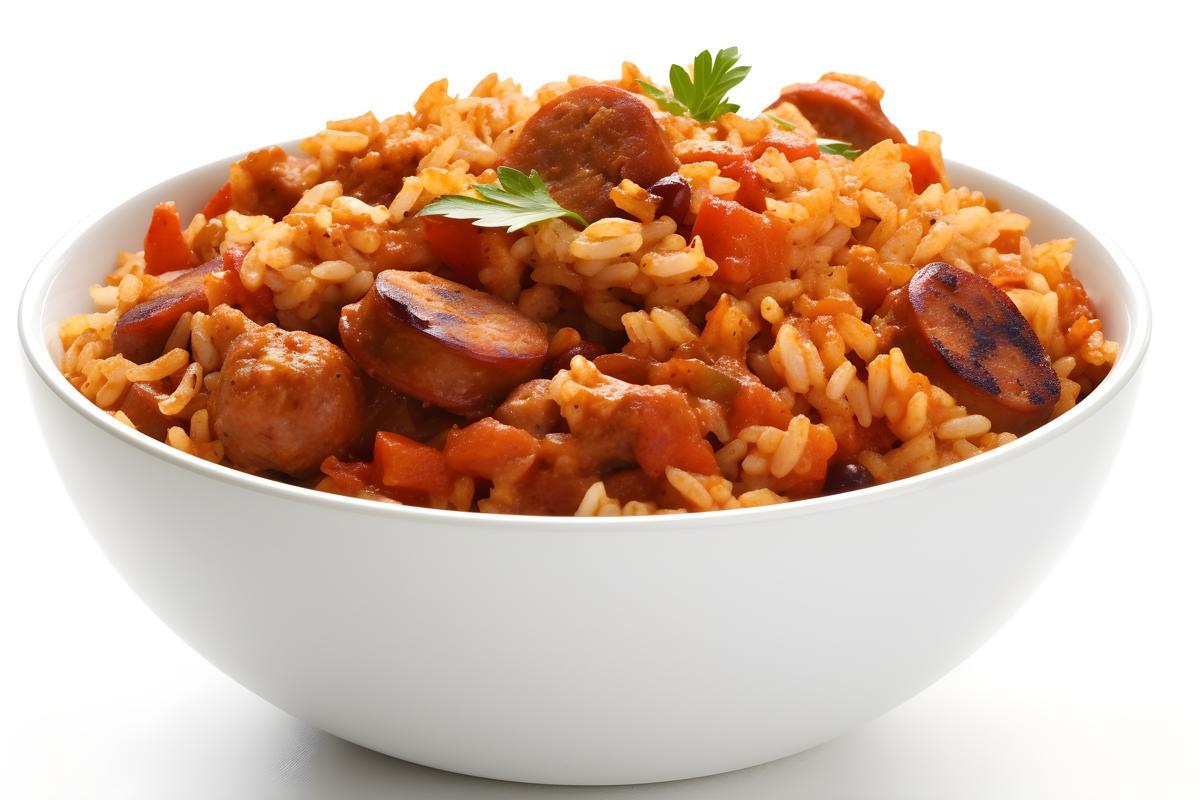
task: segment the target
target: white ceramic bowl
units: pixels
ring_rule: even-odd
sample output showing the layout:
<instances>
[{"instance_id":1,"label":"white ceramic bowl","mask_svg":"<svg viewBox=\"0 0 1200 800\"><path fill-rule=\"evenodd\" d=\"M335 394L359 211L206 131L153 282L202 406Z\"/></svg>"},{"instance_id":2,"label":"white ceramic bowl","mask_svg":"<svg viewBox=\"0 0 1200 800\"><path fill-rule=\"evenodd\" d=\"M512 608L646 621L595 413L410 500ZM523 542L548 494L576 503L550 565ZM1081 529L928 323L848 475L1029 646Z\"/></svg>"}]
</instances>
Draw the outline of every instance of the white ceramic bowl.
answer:
<instances>
[{"instance_id":1,"label":"white ceramic bowl","mask_svg":"<svg viewBox=\"0 0 1200 800\"><path fill-rule=\"evenodd\" d=\"M751 766L812 747L886 711L934 682L983 643L1023 603L1083 521L1113 462L1131 409L1151 326L1144 288L1123 254L1046 201L983 172L952 163L950 175L1032 217L1036 238L1072 236L1079 241L1074 265L1122 352L1112 374L1071 413L994 452L918 477L853 493L755 509L635 519L512 517L391 506L295 488L196 460L122 426L86 401L58 373L57 321L88 307L86 287L109 271L115 251L137 247L153 204L171 198L190 214L224 178L229 158L163 182L74 230L43 259L23 292L19 323L34 403L64 485L108 557L136 592L177 634L228 675L277 706L323 729L372 749L447 770L509 780L582 784L633 783L685 778Z\"/></svg>"}]
</instances>

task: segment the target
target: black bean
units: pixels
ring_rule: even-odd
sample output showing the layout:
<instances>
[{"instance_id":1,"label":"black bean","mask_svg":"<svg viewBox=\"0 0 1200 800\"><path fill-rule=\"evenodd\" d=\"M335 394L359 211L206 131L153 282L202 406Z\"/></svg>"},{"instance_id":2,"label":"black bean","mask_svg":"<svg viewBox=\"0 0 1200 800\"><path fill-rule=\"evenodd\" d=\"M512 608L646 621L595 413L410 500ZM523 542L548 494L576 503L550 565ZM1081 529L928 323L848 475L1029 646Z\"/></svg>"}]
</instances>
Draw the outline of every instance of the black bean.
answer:
<instances>
[{"instance_id":1,"label":"black bean","mask_svg":"<svg viewBox=\"0 0 1200 800\"><path fill-rule=\"evenodd\" d=\"M683 225L690 210L691 196L690 184L680 174L672 174L657 181L648 188L648 192L661 199L657 209L658 216L669 216L679 225Z\"/></svg>"},{"instance_id":2,"label":"black bean","mask_svg":"<svg viewBox=\"0 0 1200 800\"><path fill-rule=\"evenodd\" d=\"M592 360L608 351L602 344L586 340L582 340L579 344L572 347L554 359L548 361L543 371L547 377L554 377L560 370L569 368L571 361L575 355L584 355L587 359Z\"/></svg>"},{"instance_id":3,"label":"black bean","mask_svg":"<svg viewBox=\"0 0 1200 800\"><path fill-rule=\"evenodd\" d=\"M861 464L849 462L840 462L829 466L823 491L824 496L871 487L876 483L872 474Z\"/></svg>"}]
</instances>

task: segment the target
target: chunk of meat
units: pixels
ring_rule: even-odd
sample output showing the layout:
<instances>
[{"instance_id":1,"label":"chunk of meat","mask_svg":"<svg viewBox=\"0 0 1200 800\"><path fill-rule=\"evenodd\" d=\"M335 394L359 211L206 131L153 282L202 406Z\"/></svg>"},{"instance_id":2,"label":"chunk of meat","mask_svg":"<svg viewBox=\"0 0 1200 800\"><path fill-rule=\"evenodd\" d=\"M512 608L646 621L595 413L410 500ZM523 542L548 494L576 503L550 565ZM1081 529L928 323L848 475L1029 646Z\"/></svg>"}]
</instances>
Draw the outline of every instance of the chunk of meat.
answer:
<instances>
[{"instance_id":1,"label":"chunk of meat","mask_svg":"<svg viewBox=\"0 0 1200 800\"><path fill-rule=\"evenodd\" d=\"M495 418L502 423L524 430L538 437L543 437L557 429L562 421L559 408L550 394L550 381L544 377L523 383L514 389L494 413Z\"/></svg>"},{"instance_id":2,"label":"chunk of meat","mask_svg":"<svg viewBox=\"0 0 1200 800\"><path fill-rule=\"evenodd\" d=\"M880 105L861 88L850 84L832 80L821 80L813 83L797 83L785 87L771 108L786 102L793 104L812 124L823 137L849 142L856 148L865 150L886 138L900 144L906 141L902 132L891 123L882 111Z\"/></svg>"},{"instance_id":3,"label":"chunk of meat","mask_svg":"<svg viewBox=\"0 0 1200 800\"><path fill-rule=\"evenodd\" d=\"M971 411L991 418L994 430L1023 434L1049 420L1061 390L1059 379L1035 333L1008 296L984 278L940 261L923 266L897 296L888 313L900 326L900 342L908 361L952 394Z\"/></svg>"},{"instance_id":4,"label":"chunk of meat","mask_svg":"<svg viewBox=\"0 0 1200 800\"><path fill-rule=\"evenodd\" d=\"M287 331L268 325L242 334L230 344L217 387L209 399L210 421L231 463L250 471L277 471L299 478L314 474L327 456L346 458L361 444L367 411L365 393L357 368L344 351L321 337L302 331Z\"/></svg>"},{"instance_id":5,"label":"chunk of meat","mask_svg":"<svg viewBox=\"0 0 1200 800\"><path fill-rule=\"evenodd\" d=\"M181 218L174 202L165 202L157 205L153 210L150 223L144 241L145 273L152 275L156 275L188 268L193 264L193 254L183 235Z\"/></svg>"},{"instance_id":6,"label":"chunk of meat","mask_svg":"<svg viewBox=\"0 0 1200 800\"><path fill-rule=\"evenodd\" d=\"M321 174L316 159L305 156L292 156L277 145L250 153L231 167L230 208L244 214L263 214L278 220L287 215L306 190L314 185Z\"/></svg>"},{"instance_id":7,"label":"chunk of meat","mask_svg":"<svg viewBox=\"0 0 1200 800\"><path fill-rule=\"evenodd\" d=\"M137 363L145 363L161 355L167 339L182 315L187 312L208 311L209 304L205 289L205 280L208 275L222 269L222 261L219 257L183 273L151 294L149 298L128 310L117 320L113 333L113 351Z\"/></svg>"},{"instance_id":8,"label":"chunk of meat","mask_svg":"<svg viewBox=\"0 0 1200 800\"><path fill-rule=\"evenodd\" d=\"M712 258L719 267L714 279L730 285L749 286L786 279L789 275L787 225L779 219L754 212L740 204L710 196L702 203L693 228L693 234L701 238L706 255Z\"/></svg>"},{"instance_id":9,"label":"chunk of meat","mask_svg":"<svg viewBox=\"0 0 1200 800\"><path fill-rule=\"evenodd\" d=\"M496 513L568 515L574 512L588 488L597 478L594 461L575 437L565 434L551 434L539 440L536 457L528 469L497 475L489 496L479 503L479 510Z\"/></svg>"},{"instance_id":10,"label":"chunk of meat","mask_svg":"<svg viewBox=\"0 0 1200 800\"><path fill-rule=\"evenodd\" d=\"M602 84L594 84L571 90L545 104L526 122L516 142L505 157L504 163L524 172L537 171L558 203L591 221L616 214L618 210L610 197L610 191L625 178L645 187L676 170L679 164L662 129L647 106L635 95L625 90Z\"/></svg>"},{"instance_id":11,"label":"chunk of meat","mask_svg":"<svg viewBox=\"0 0 1200 800\"><path fill-rule=\"evenodd\" d=\"M639 392L634 395L631 404L639 424L634 446L635 459L645 472L652 477L663 476L668 466L706 475L716 474L718 470L711 444L703 437L703 430L682 393L659 386L642 388L665 390L654 392Z\"/></svg>"},{"instance_id":12,"label":"chunk of meat","mask_svg":"<svg viewBox=\"0 0 1200 800\"><path fill-rule=\"evenodd\" d=\"M340 323L341 340L352 358L374 379L404 393L467 417L484 416L509 390L539 373L547 353L547 339L541 327L509 304L493 296L426 272L387 271L379 273L370 291L361 301L343 308Z\"/></svg>"},{"instance_id":13,"label":"chunk of meat","mask_svg":"<svg viewBox=\"0 0 1200 800\"><path fill-rule=\"evenodd\" d=\"M635 462L651 477L660 478L670 466L706 475L716 474L717 468L712 448L705 436L705 431L683 392L669 386L631 384L604 374L594 365L581 358L576 358L568 373L555 379L563 382L559 399L562 411L574 438L594 463L602 467Z\"/></svg>"}]
</instances>

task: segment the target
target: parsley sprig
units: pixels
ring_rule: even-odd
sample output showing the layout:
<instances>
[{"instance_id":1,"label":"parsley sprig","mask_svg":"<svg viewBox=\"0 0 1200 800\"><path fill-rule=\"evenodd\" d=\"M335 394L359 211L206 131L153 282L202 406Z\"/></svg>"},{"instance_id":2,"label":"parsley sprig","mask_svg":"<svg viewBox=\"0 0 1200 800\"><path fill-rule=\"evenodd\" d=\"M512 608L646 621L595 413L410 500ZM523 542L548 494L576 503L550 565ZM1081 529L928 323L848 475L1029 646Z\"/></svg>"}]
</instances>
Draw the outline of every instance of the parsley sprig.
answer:
<instances>
[{"instance_id":1,"label":"parsley sprig","mask_svg":"<svg viewBox=\"0 0 1200 800\"><path fill-rule=\"evenodd\" d=\"M765 116L785 131L795 130L796 125L771 114L766 114Z\"/></svg>"},{"instance_id":2,"label":"parsley sprig","mask_svg":"<svg viewBox=\"0 0 1200 800\"><path fill-rule=\"evenodd\" d=\"M702 123L712 122L723 114L739 110L740 106L727 101L727 93L745 79L750 70L749 66L735 67L741 55L736 47L721 49L715 58L706 50L697 55L693 61L691 77L684 66L673 64L668 75L673 94L668 94L644 81L638 81L643 91L657 102L660 108L673 114L690 117Z\"/></svg>"},{"instance_id":3,"label":"parsley sprig","mask_svg":"<svg viewBox=\"0 0 1200 800\"><path fill-rule=\"evenodd\" d=\"M841 155L849 160L853 160L859 156L862 151L853 147L850 143L838 140L823 138L817 138L818 148L821 152L832 155Z\"/></svg>"},{"instance_id":4,"label":"parsley sprig","mask_svg":"<svg viewBox=\"0 0 1200 800\"><path fill-rule=\"evenodd\" d=\"M527 175L512 167L502 166L497 170L498 183L472 185L483 199L460 195L441 196L421 209L416 216L444 216L449 218L474 220L474 224L481 227L507 227L509 233L515 232L535 223L556 218L567 218L587 227L587 221L580 215L562 207L552 197L543 181L534 169Z\"/></svg>"}]
</instances>

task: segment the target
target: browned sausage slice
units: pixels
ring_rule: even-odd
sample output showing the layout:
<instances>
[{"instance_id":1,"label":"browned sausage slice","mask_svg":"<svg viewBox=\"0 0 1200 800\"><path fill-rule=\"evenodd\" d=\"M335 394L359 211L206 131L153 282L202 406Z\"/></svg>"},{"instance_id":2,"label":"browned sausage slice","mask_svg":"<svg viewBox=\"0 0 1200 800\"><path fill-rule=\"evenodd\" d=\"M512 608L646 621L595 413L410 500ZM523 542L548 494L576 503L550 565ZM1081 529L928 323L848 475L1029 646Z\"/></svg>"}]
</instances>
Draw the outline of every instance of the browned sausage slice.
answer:
<instances>
[{"instance_id":1,"label":"browned sausage slice","mask_svg":"<svg viewBox=\"0 0 1200 800\"><path fill-rule=\"evenodd\" d=\"M613 86L595 84L571 90L545 104L527 120L519 137L504 160L507 165L525 172L536 169L559 204L591 221L618 213L609 196L611 189L626 178L644 187L677 170L678 164L663 130L645 104L634 94Z\"/></svg>"},{"instance_id":2,"label":"browned sausage slice","mask_svg":"<svg viewBox=\"0 0 1200 800\"><path fill-rule=\"evenodd\" d=\"M849 142L857 148L864 150L885 139L890 139L897 143L905 143L905 136L885 116L878 102L874 101L859 87L833 80L823 80L813 83L799 83L786 86L770 109L785 102L795 105L823 137Z\"/></svg>"},{"instance_id":3,"label":"browned sausage slice","mask_svg":"<svg viewBox=\"0 0 1200 800\"><path fill-rule=\"evenodd\" d=\"M353 359L374 379L406 394L465 416L483 416L515 386L537 375L547 354L547 337L540 326L503 300L429 273L391 270L379 273L372 288L362 300L343 309L340 323L341 341Z\"/></svg>"},{"instance_id":4,"label":"browned sausage slice","mask_svg":"<svg viewBox=\"0 0 1200 800\"><path fill-rule=\"evenodd\" d=\"M154 292L148 299L126 311L116 322L113 333L113 349L135 363L144 363L160 356L167 339L181 316L187 312L208 311L208 301L204 286L205 276L222 268L222 258L217 258L184 272Z\"/></svg>"},{"instance_id":5,"label":"browned sausage slice","mask_svg":"<svg viewBox=\"0 0 1200 800\"><path fill-rule=\"evenodd\" d=\"M358 369L344 351L322 337L303 331L286 331L269 324L239 335L231 344L221 371L219 383L209 401L210 420L230 462L251 471L274 470L299 478L314 474L325 457L348 458L362 441L367 412L366 397Z\"/></svg>"},{"instance_id":6,"label":"browned sausage slice","mask_svg":"<svg viewBox=\"0 0 1200 800\"><path fill-rule=\"evenodd\" d=\"M1048 421L1061 392L1060 381L1033 329L1005 293L982 277L939 261L920 268L900 296L894 313L903 330L901 338L906 356L934 381L952 393L970 411L990 417L997 432L1025 433Z\"/></svg>"}]
</instances>

